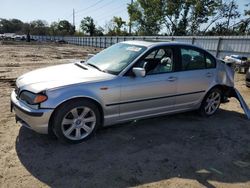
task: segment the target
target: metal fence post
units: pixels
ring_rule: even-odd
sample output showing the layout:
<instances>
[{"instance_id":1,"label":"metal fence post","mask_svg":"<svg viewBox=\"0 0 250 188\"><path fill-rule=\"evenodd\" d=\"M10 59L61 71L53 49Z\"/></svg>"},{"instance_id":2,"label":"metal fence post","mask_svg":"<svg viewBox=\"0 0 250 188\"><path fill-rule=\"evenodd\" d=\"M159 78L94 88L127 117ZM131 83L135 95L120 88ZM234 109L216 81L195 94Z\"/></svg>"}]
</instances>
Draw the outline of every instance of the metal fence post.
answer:
<instances>
[{"instance_id":1,"label":"metal fence post","mask_svg":"<svg viewBox=\"0 0 250 188\"><path fill-rule=\"evenodd\" d=\"M195 37L192 37L192 44L196 43L195 42Z\"/></svg>"},{"instance_id":2,"label":"metal fence post","mask_svg":"<svg viewBox=\"0 0 250 188\"><path fill-rule=\"evenodd\" d=\"M216 51L216 57L218 57L220 51L221 37L219 37L218 40Z\"/></svg>"}]
</instances>

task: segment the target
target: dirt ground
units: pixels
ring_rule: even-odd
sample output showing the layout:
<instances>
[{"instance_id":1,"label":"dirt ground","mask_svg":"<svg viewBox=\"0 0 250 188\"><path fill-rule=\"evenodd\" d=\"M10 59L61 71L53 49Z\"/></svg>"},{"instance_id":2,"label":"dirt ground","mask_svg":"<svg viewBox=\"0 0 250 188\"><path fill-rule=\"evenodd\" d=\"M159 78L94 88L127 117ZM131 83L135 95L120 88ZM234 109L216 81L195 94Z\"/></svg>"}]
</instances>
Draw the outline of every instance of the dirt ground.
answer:
<instances>
[{"instance_id":1,"label":"dirt ground","mask_svg":"<svg viewBox=\"0 0 250 188\"><path fill-rule=\"evenodd\" d=\"M87 53L94 53L97 49L66 45L44 44L35 44L27 45L21 44L19 45L0 45L0 169L0 187L121 187L211 187L246 187L250 188L250 121L246 119L238 102L231 98L229 103L223 104L217 114L209 118L200 117L196 112L191 112L155 118L114 126L100 130L93 138L79 145L64 145L56 140L51 140L45 135L40 135L26 128L20 127L15 123L14 114L10 113L9 103L10 93L14 86L15 79L22 74L37 68L55 64L72 62L76 59L83 59ZM236 86L240 91L250 106L250 89L244 85L244 75L236 75Z\"/></svg>"}]
</instances>

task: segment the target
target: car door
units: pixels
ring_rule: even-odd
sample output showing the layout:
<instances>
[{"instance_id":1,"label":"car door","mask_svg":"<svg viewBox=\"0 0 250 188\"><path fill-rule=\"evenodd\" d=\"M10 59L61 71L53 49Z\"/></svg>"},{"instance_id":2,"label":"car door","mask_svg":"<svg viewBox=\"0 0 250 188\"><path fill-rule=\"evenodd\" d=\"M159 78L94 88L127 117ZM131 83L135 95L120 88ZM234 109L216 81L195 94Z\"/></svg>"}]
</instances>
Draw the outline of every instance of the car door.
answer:
<instances>
[{"instance_id":1,"label":"car door","mask_svg":"<svg viewBox=\"0 0 250 188\"><path fill-rule=\"evenodd\" d=\"M189 46L180 46L179 51L179 61L181 61L181 65L180 70L178 73L178 83L177 87L176 106L177 109L187 109L192 108L198 105L201 101L204 96L205 92L209 89L213 82L215 77L216 71L216 61L214 57L201 49Z\"/></svg>"},{"instance_id":2,"label":"car door","mask_svg":"<svg viewBox=\"0 0 250 188\"><path fill-rule=\"evenodd\" d=\"M131 68L130 72L121 78L121 91L120 114L120 121L136 118L145 117L153 115L165 113L174 109L175 101L175 97L177 85L176 84L177 79L175 69L175 61L174 50L169 47L160 47L152 50L148 53L135 64L134 67L144 67L146 70L146 77L135 77L133 74Z\"/></svg>"}]
</instances>

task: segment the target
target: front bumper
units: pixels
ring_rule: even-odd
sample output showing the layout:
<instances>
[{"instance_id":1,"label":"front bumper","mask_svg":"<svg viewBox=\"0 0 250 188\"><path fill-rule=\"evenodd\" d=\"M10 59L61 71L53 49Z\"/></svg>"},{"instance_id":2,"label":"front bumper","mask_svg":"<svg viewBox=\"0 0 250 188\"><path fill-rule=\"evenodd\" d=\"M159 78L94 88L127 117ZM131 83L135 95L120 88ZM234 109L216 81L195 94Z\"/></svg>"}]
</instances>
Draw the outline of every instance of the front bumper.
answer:
<instances>
[{"instance_id":1,"label":"front bumper","mask_svg":"<svg viewBox=\"0 0 250 188\"><path fill-rule=\"evenodd\" d=\"M48 128L49 120L53 111L53 109L34 109L30 107L29 107L25 104L17 99L16 93L13 91L11 95L11 110L13 109L16 115L16 119L20 124L33 130L39 133L44 134L48 134Z\"/></svg>"}]
</instances>

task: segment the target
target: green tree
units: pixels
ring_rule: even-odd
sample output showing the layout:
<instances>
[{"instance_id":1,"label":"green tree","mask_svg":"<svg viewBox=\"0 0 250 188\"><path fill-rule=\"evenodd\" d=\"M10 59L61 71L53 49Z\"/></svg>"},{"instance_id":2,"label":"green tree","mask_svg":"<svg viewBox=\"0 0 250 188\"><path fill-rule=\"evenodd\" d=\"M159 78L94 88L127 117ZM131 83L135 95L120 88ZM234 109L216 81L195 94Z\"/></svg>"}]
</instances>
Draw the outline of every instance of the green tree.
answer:
<instances>
[{"instance_id":1,"label":"green tree","mask_svg":"<svg viewBox=\"0 0 250 188\"><path fill-rule=\"evenodd\" d=\"M30 23L24 23L22 29L22 34L27 34L25 35L30 34L30 26L31 28Z\"/></svg>"},{"instance_id":2,"label":"green tree","mask_svg":"<svg viewBox=\"0 0 250 188\"><path fill-rule=\"evenodd\" d=\"M97 26L99 27L95 30L95 35L98 36L103 36L104 34L104 30L101 26Z\"/></svg>"},{"instance_id":3,"label":"green tree","mask_svg":"<svg viewBox=\"0 0 250 188\"><path fill-rule=\"evenodd\" d=\"M121 35L122 33L122 27L127 24L126 23L126 22L121 19L123 18L114 16L112 20L114 24L114 28L116 35Z\"/></svg>"},{"instance_id":4,"label":"green tree","mask_svg":"<svg viewBox=\"0 0 250 188\"><path fill-rule=\"evenodd\" d=\"M50 35L54 35L52 36L58 35L58 22L52 22L50 25L49 31Z\"/></svg>"},{"instance_id":5,"label":"green tree","mask_svg":"<svg viewBox=\"0 0 250 188\"><path fill-rule=\"evenodd\" d=\"M4 19L0 19L0 33L18 33L22 31L23 25L24 24L21 20L15 19L8 19L10 20Z\"/></svg>"},{"instance_id":6,"label":"green tree","mask_svg":"<svg viewBox=\"0 0 250 188\"><path fill-rule=\"evenodd\" d=\"M190 17L189 19L191 23L190 26L190 34L193 35L198 34L200 30L200 26L205 23L206 23L217 13L219 8L221 5L222 1L220 0L198 0L192 0L191 10L190 13Z\"/></svg>"},{"instance_id":7,"label":"green tree","mask_svg":"<svg viewBox=\"0 0 250 188\"><path fill-rule=\"evenodd\" d=\"M182 35L186 34L186 32L188 25L188 15L190 10L191 4L191 2L190 1L180 0L164 0L164 5L163 10L162 21L164 25L165 25L169 35Z\"/></svg>"},{"instance_id":8,"label":"green tree","mask_svg":"<svg viewBox=\"0 0 250 188\"><path fill-rule=\"evenodd\" d=\"M121 17L118 17L114 16L110 21L105 24L105 28L106 32L107 35L116 36L128 35L128 34L125 27L124 27L126 24L125 20L124 22Z\"/></svg>"},{"instance_id":9,"label":"green tree","mask_svg":"<svg viewBox=\"0 0 250 188\"><path fill-rule=\"evenodd\" d=\"M205 28L202 32L204 33L202 34L206 34L207 30L213 25L217 22L223 20L225 17L225 15L228 10L228 4L227 2L223 2L221 1L217 9L215 14L214 15L210 17L210 19L207 24ZM221 26L225 24L219 24Z\"/></svg>"},{"instance_id":10,"label":"green tree","mask_svg":"<svg viewBox=\"0 0 250 188\"><path fill-rule=\"evenodd\" d=\"M49 30L48 23L46 21L42 20L35 20L31 22L30 25L30 33L33 35L47 35L48 33L48 28Z\"/></svg>"},{"instance_id":11,"label":"green tree","mask_svg":"<svg viewBox=\"0 0 250 188\"><path fill-rule=\"evenodd\" d=\"M211 29L211 30L206 33L206 35L237 35L241 33L239 32L243 32L245 25L244 21L237 23L233 25L230 24L232 19L235 19L240 17L240 12L239 14L238 6L234 0L230 0L232 1L227 1L223 2L221 8L219 9L220 11L218 15L219 15L219 19L215 20L214 24L216 25ZM210 27L208 26L213 25L211 24L207 26Z\"/></svg>"},{"instance_id":12,"label":"green tree","mask_svg":"<svg viewBox=\"0 0 250 188\"><path fill-rule=\"evenodd\" d=\"M80 27L81 28L83 32L87 33L91 36L94 36L96 32L96 26L94 22L93 18L88 16L89 17L85 17L81 22Z\"/></svg>"},{"instance_id":13,"label":"green tree","mask_svg":"<svg viewBox=\"0 0 250 188\"><path fill-rule=\"evenodd\" d=\"M128 5L128 11L131 21L138 29L139 34L143 34L154 35L159 33L164 25L166 30L168 35L177 35L198 34L202 25L207 23L216 13L221 4L221 0L138 0L133 3Z\"/></svg>"},{"instance_id":14,"label":"green tree","mask_svg":"<svg viewBox=\"0 0 250 188\"><path fill-rule=\"evenodd\" d=\"M249 8L245 10L244 11L244 18L242 19L241 20L239 23L235 24L234 29L239 35L245 35L250 34L250 10ZM246 7L250 6L250 3L245 5Z\"/></svg>"},{"instance_id":15,"label":"green tree","mask_svg":"<svg viewBox=\"0 0 250 188\"><path fill-rule=\"evenodd\" d=\"M202 24L206 24L216 13L221 4L221 0L202 0L204 1L198 0L164 0L164 8L163 23L166 27L169 34L172 35L185 35L190 34L192 35L197 34L200 32L200 28Z\"/></svg>"},{"instance_id":16,"label":"green tree","mask_svg":"<svg viewBox=\"0 0 250 188\"><path fill-rule=\"evenodd\" d=\"M141 35L157 35L161 29L161 23L163 12L163 8L162 10L163 4L163 0L138 0L128 5L128 13L130 17L130 21L132 25L133 25L137 28L136 31Z\"/></svg>"},{"instance_id":17,"label":"green tree","mask_svg":"<svg viewBox=\"0 0 250 188\"><path fill-rule=\"evenodd\" d=\"M57 26L58 34L61 35L73 35L75 32L75 28L69 21L65 20L61 20L61 22L60 20Z\"/></svg>"},{"instance_id":18,"label":"green tree","mask_svg":"<svg viewBox=\"0 0 250 188\"><path fill-rule=\"evenodd\" d=\"M225 5L225 12L224 16L227 20L226 25L227 30L229 30L230 23L231 19L239 18L240 16L240 14L238 10L238 6L234 0L232 0L229 4Z\"/></svg>"}]
</instances>

